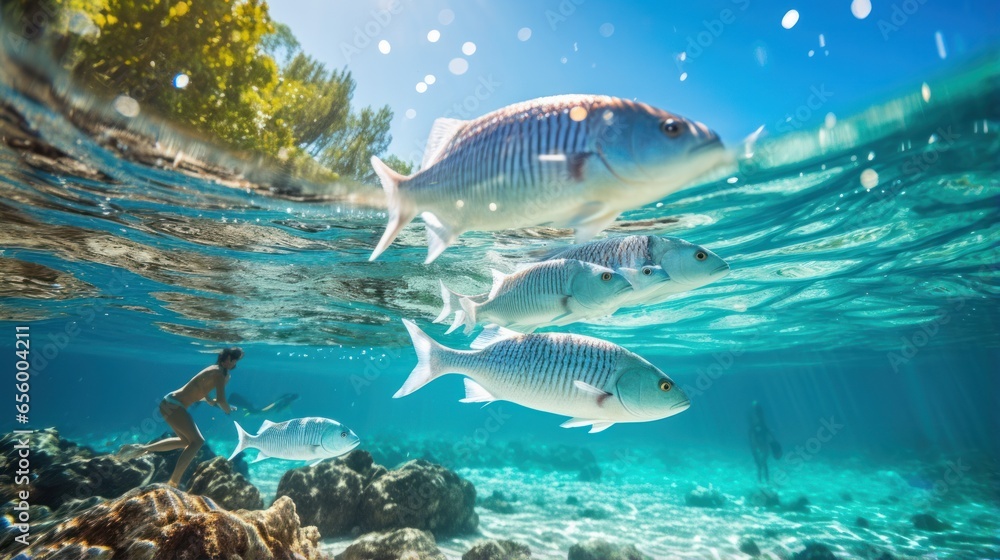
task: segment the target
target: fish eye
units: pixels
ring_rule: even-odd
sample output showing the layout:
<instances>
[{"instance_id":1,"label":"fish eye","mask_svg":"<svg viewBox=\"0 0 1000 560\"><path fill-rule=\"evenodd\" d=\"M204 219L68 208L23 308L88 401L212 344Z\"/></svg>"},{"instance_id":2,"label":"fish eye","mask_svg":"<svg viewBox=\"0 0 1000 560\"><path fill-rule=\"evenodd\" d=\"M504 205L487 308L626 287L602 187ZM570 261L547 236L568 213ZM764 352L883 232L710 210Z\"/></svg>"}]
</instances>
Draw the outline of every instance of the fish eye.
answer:
<instances>
[{"instance_id":1,"label":"fish eye","mask_svg":"<svg viewBox=\"0 0 1000 560\"><path fill-rule=\"evenodd\" d=\"M666 119L660 123L660 130L666 135L671 138L676 138L682 134L682 129L679 123L673 119Z\"/></svg>"},{"instance_id":2,"label":"fish eye","mask_svg":"<svg viewBox=\"0 0 1000 560\"><path fill-rule=\"evenodd\" d=\"M670 381L665 379L661 379L659 383L659 387L661 391L667 392L671 390L672 389L672 385Z\"/></svg>"},{"instance_id":3,"label":"fish eye","mask_svg":"<svg viewBox=\"0 0 1000 560\"><path fill-rule=\"evenodd\" d=\"M642 273L647 276L652 274L652 268L650 267L645 267L642 269Z\"/></svg>"},{"instance_id":4,"label":"fish eye","mask_svg":"<svg viewBox=\"0 0 1000 560\"><path fill-rule=\"evenodd\" d=\"M341 432L341 436L342 438L346 438L347 437L347 433L345 432Z\"/></svg>"},{"instance_id":5,"label":"fish eye","mask_svg":"<svg viewBox=\"0 0 1000 560\"><path fill-rule=\"evenodd\" d=\"M707 258L707 254L703 251L699 251L695 253L695 259L699 261L703 261Z\"/></svg>"},{"instance_id":6,"label":"fish eye","mask_svg":"<svg viewBox=\"0 0 1000 560\"><path fill-rule=\"evenodd\" d=\"M606 272L602 273L601 278L602 280L607 281L611 280L612 276L612 272Z\"/></svg>"}]
</instances>

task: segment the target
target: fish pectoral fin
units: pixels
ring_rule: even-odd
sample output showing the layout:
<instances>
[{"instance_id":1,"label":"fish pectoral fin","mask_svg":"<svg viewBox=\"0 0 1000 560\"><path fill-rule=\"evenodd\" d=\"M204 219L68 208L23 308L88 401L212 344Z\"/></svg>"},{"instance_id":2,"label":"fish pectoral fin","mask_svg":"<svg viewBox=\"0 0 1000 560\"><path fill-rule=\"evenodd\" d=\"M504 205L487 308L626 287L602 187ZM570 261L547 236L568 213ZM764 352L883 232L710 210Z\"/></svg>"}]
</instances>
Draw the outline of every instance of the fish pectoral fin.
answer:
<instances>
[{"instance_id":1,"label":"fish pectoral fin","mask_svg":"<svg viewBox=\"0 0 1000 560\"><path fill-rule=\"evenodd\" d=\"M595 422L592 426L588 433L597 433L605 430L615 424L615 422L605 421Z\"/></svg>"},{"instance_id":2,"label":"fish pectoral fin","mask_svg":"<svg viewBox=\"0 0 1000 560\"><path fill-rule=\"evenodd\" d=\"M579 207L578 211L573 219L567 224L575 230L575 243L582 243L591 239L612 224L620 213L608 207L602 202L593 201L586 203Z\"/></svg>"},{"instance_id":3,"label":"fish pectoral fin","mask_svg":"<svg viewBox=\"0 0 1000 560\"><path fill-rule=\"evenodd\" d=\"M271 457L267 455L263 452L259 450L257 457L250 463L256 463L264 460L269 458Z\"/></svg>"},{"instance_id":4,"label":"fish pectoral fin","mask_svg":"<svg viewBox=\"0 0 1000 560\"><path fill-rule=\"evenodd\" d=\"M473 403L480 402L489 403L498 399L476 382L468 378L464 378L465 397L458 402L467 403Z\"/></svg>"},{"instance_id":5,"label":"fish pectoral fin","mask_svg":"<svg viewBox=\"0 0 1000 560\"><path fill-rule=\"evenodd\" d=\"M420 214L425 224L428 246L428 254L424 264L431 263L452 244L456 241L461 232L440 220L436 215L431 212L424 212Z\"/></svg>"},{"instance_id":6,"label":"fish pectoral fin","mask_svg":"<svg viewBox=\"0 0 1000 560\"><path fill-rule=\"evenodd\" d=\"M578 182L581 182L585 180L585 167L589 157L593 155L593 152L580 152L567 154L566 162L567 164L567 170L570 178Z\"/></svg>"},{"instance_id":7,"label":"fish pectoral fin","mask_svg":"<svg viewBox=\"0 0 1000 560\"><path fill-rule=\"evenodd\" d=\"M470 348L474 350L481 350L494 343L507 339L516 337L521 334L494 324L490 324L477 336L470 345Z\"/></svg>"},{"instance_id":8,"label":"fish pectoral fin","mask_svg":"<svg viewBox=\"0 0 1000 560\"><path fill-rule=\"evenodd\" d=\"M611 393L579 380L575 380L573 383L576 388L596 397L597 403L601 407L605 400L613 394Z\"/></svg>"}]
</instances>

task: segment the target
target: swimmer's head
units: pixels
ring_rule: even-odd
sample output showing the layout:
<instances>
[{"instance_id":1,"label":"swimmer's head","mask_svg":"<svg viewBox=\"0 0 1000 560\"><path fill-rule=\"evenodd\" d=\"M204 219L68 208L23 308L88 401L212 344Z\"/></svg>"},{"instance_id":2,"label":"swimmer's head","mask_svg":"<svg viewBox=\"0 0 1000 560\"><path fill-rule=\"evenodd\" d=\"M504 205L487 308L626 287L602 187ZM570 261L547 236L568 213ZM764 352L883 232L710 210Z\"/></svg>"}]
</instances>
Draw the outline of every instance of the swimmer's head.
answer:
<instances>
[{"instance_id":1,"label":"swimmer's head","mask_svg":"<svg viewBox=\"0 0 1000 560\"><path fill-rule=\"evenodd\" d=\"M236 367L236 363L243 357L243 350L238 347L231 347L221 350L217 359L217 364L224 369L228 371Z\"/></svg>"}]
</instances>

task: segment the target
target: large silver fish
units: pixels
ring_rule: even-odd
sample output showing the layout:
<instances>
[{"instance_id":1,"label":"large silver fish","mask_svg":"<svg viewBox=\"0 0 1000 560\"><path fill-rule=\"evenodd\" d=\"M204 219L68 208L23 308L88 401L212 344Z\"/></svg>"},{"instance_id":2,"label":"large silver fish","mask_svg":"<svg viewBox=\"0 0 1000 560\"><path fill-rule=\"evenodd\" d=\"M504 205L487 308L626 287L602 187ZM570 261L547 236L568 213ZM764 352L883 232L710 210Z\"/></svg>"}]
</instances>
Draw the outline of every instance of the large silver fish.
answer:
<instances>
[{"instance_id":1,"label":"large silver fish","mask_svg":"<svg viewBox=\"0 0 1000 560\"><path fill-rule=\"evenodd\" d=\"M454 293L441 283L444 307L436 322L440 322L452 312L461 312L449 332L464 323L469 334L478 322L490 322L520 332L531 332L539 327L563 325L587 319L613 314L632 290L630 282L621 274L609 268L576 260L556 259L534 264L508 276L494 269L492 290L485 295L463 296Z\"/></svg>"},{"instance_id":2,"label":"large silver fish","mask_svg":"<svg viewBox=\"0 0 1000 560\"><path fill-rule=\"evenodd\" d=\"M575 228L576 242L584 242L611 224L622 211L662 199L720 163L725 153L717 135L701 124L642 103L607 96L567 95L536 99L508 106L474 120L438 119L432 128L420 171L403 177L374 156L371 161L386 194L389 218L387 228L369 260L373 260L391 244L402 228L420 214L425 223L428 241L427 263L433 261L465 231L499 230L541 225Z\"/></svg>"},{"instance_id":3,"label":"large silver fish","mask_svg":"<svg viewBox=\"0 0 1000 560\"><path fill-rule=\"evenodd\" d=\"M334 420L318 417L308 417L276 423L265 420L256 435L247 434L238 422L234 422L238 433L239 443L229 458L230 461L245 449L258 449L259 453L253 463L269 458L309 461L313 464L322 460L346 454L359 445L360 439L353 431Z\"/></svg>"},{"instance_id":4,"label":"large silver fish","mask_svg":"<svg viewBox=\"0 0 1000 560\"><path fill-rule=\"evenodd\" d=\"M633 284L634 289L622 306L655 303L673 294L691 290L715 281L727 275L731 269L726 261L706 248L675 237L663 237L651 235L631 235L604 239L550 253L549 259L576 259L597 264L623 272Z\"/></svg>"},{"instance_id":5,"label":"large silver fish","mask_svg":"<svg viewBox=\"0 0 1000 560\"><path fill-rule=\"evenodd\" d=\"M465 374L465 397L461 402L487 402L507 400L533 409L571 417L562 427L591 426L590 433L602 431L617 422L646 422L674 415L688 408L690 404L688 397L667 375L639 356L615 344L595 338L570 334L518 334L495 327L485 330L472 345L473 351L452 350L437 343L412 322L404 320L419 361L394 398L410 394L437 377L451 373Z\"/></svg>"}]
</instances>

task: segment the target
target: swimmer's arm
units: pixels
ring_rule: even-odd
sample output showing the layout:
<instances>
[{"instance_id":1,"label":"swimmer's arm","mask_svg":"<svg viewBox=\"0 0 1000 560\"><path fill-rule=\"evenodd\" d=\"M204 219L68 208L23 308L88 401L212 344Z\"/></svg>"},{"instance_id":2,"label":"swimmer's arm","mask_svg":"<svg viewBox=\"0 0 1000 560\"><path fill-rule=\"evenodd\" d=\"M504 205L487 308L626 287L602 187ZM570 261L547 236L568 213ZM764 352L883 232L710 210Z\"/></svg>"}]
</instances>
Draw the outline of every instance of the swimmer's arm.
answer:
<instances>
[{"instance_id":1,"label":"swimmer's arm","mask_svg":"<svg viewBox=\"0 0 1000 560\"><path fill-rule=\"evenodd\" d=\"M227 415L231 413L232 408L227 402L225 394L225 387L228 380L228 376L220 375L215 388L216 394L214 405L222 409Z\"/></svg>"}]
</instances>

